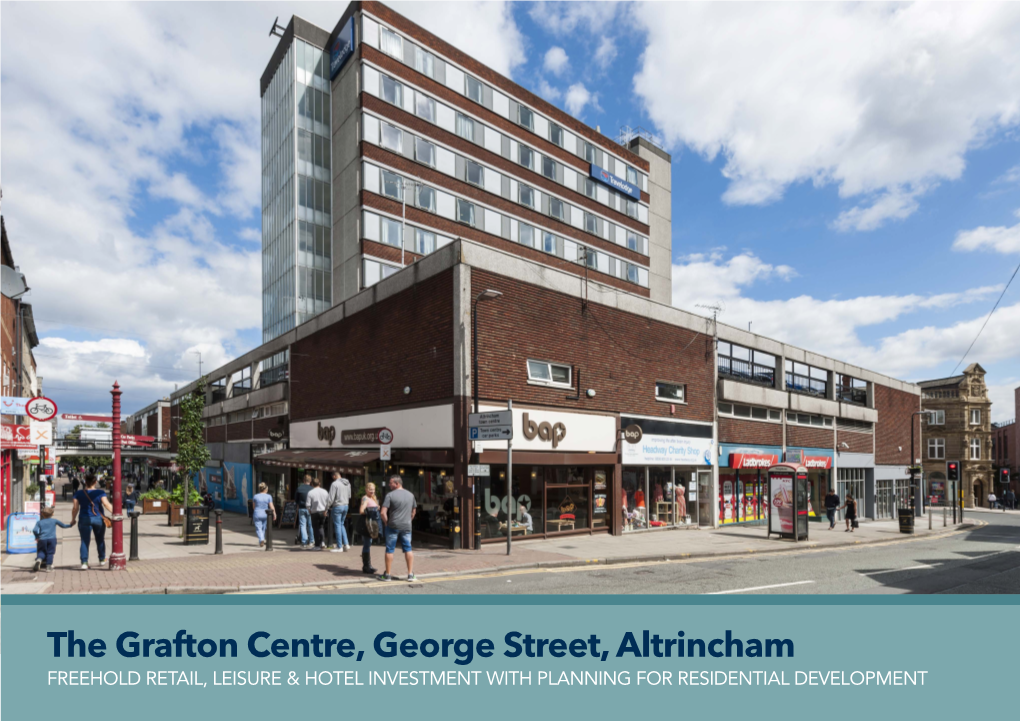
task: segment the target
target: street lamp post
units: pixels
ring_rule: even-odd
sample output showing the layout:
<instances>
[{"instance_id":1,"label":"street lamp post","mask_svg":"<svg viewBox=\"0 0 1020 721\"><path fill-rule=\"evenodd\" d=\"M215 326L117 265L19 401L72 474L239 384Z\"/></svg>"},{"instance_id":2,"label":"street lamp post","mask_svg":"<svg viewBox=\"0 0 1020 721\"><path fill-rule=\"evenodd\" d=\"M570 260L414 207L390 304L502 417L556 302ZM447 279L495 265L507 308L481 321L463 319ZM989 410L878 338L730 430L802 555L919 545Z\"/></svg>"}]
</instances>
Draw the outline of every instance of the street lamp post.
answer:
<instances>
[{"instance_id":1,"label":"street lamp post","mask_svg":"<svg viewBox=\"0 0 1020 721\"><path fill-rule=\"evenodd\" d=\"M112 541L113 548L109 564L110 570L126 570L126 559L123 548L122 482L121 471L121 460L120 401L121 391L119 385L115 380L111 393L112 397L112 408L113 470L114 474L113 495L113 518Z\"/></svg>"},{"instance_id":2,"label":"street lamp post","mask_svg":"<svg viewBox=\"0 0 1020 721\"><path fill-rule=\"evenodd\" d=\"M472 306L472 329L471 333L472 349L472 381L473 403L474 412L479 413L479 393L478 358L477 305L484 300L491 300L501 297L502 293L491 289L486 289L477 295ZM474 521L475 529L475 541L474 546L475 550L480 550L480 535L478 531L480 519L480 505L475 497L475 517ZM508 510L509 508L509 493L508 495Z\"/></svg>"},{"instance_id":3,"label":"street lamp post","mask_svg":"<svg viewBox=\"0 0 1020 721\"><path fill-rule=\"evenodd\" d=\"M915 484L915 459L923 458L920 447L917 450L918 455L914 456L915 448L915 429L914 416L928 415L932 412L925 410L913 412L911 417L910 474L911 484L914 496L913 500L914 504L914 514L916 518L922 516L923 502L923 490L921 486L923 483L923 470L920 482ZM923 469L923 465L916 464L919 467Z\"/></svg>"}]
</instances>

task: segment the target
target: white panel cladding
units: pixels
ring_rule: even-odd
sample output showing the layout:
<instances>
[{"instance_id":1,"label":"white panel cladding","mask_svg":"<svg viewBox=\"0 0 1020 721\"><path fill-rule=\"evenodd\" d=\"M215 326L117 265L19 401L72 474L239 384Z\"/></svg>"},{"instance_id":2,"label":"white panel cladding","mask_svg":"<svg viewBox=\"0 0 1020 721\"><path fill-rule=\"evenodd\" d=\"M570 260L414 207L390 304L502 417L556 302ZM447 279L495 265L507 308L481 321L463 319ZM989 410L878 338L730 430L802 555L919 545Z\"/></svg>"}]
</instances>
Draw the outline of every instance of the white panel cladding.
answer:
<instances>
[{"instance_id":1,"label":"white panel cladding","mask_svg":"<svg viewBox=\"0 0 1020 721\"><path fill-rule=\"evenodd\" d=\"M543 116L536 114L534 117L534 128L535 134L544 139L548 139L549 135L549 120Z\"/></svg>"},{"instance_id":2,"label":"white panel cladding","mask_svg":"<svg viewBox=\"0 0 1020 721\"><path fill-rule=\"evenodd\" d=\"M484 228L485 232L498 236L501 236L502 230L502 215L489 209L484 209Z\"/></svg>"},{"instance_id":3,"label":"white panel cladding","mask_svg":"<svg viewBox=\"0 0 1020 721\"><path fill-rule=\"evenodd\" d=\"M463 71L447 63L446 70L446 84L449 88L462 95L465 93L465 77Z\"/></svg>"},{"instance_id":4,"label":"white panel cladding","mask_svg":"<svg viewBox=\"0 0 1020 721\"><path fill-rule=\"evenodd\" d=\"M537 189L533 189L535 207L540 213L543 206L543 198L546 196L541 191Z\"/></svg>"},{"instance_id":5,"label":"white panel cladding","mask_svg":"<svg viewBox=\"0 0 1020 721\"><path fill-rule=\"evenodd\" d=\"M436 167L441 172L452 176L455 175L455 154L451 151L441 146L437 146L436 157L437 163Z\"/></svg>"},{"instance_id":6,"label":"white panel cladding","mask_svg":"<svg viewBox=\"0 0 1020 721\"><path fill-rule=\"evenodd\" d=\"M573 262L577 260L579 256L579 247L577 243L569 239L564 239L563 246L564 244L564 259Z\"/></svg>"},{"instance_id":7,"label":"white panel cladding","mask_svg":"<svg viewBox=\"0 0 1020 721\"><path fill-rule=\"evenodd\" d=\"M502 134L490 127L484 127L484 145L485 149L497 155L501 155L502 149Z\"/></svg>"},{"instance_id":8,"label":"white panel cladding","mask_svg":"<svg viewBox=\"0 0 1020 721\"><path fill-rule=\"evenodd\" d=\"M380 222L379 218L376 214L365 211L363 217L363 237L370 240L376 241L380 241Z\"/></svg>"},{"instance_id":9,"label":"white panel cladding","mask_svg":"<svg viewBox=\"0 0 1020 721\"><path fill-rule=\"evenodd\" d=\"M493 89L492 96L493 105L492 110L503 117L509 118L509 98L497 90Z\"/></svg>"},{"instance_id":10,"label":"white panel cladding","mask_svg":"<svg viewBox=\"0 0 1020 721\"><path fill-rule=\"evenodd\" d=\"M436 102L437 126L452 133L455 132L455 111L450 107L444 104Z\"/></svg>"},{"instance_id":11,"label":"white panel cladding","mask_svg":"<svg viewBox=\"0 0 1020 721\"><path fill-rule=\"evenodd\" d=\"M531 440L526 439L525 432L530 432L532 423L536 427L544 423L554 426L561 422L566 430L554 449L560 452L616 452L616 417L611 415L601 415L551 411L533 408L522 408L516 405L513 410L514 450L553 451L552 441L547 433L544 438L536 433ZM503 441L476 441L476 447L481 450L505 450L507 444ZM482 412L500 410L505 410L505 407L483 405L478 409ZM525 373L526 369L522 359L520 372ZM526 414L529 422L525 425L524 418Z\"/></svg>"},{"instance_id":12,"label":"white panel cladding","mask_svg":"<svg viewBox=\"0 0 1020 721\"><path fill-rule=\"evenodd\" d=\"M378 49L379 45L379 25L369 17L362 15L362 35L361 42Z\"/></svg>"},{"instance_id":13,"label":"white panel cladding","mask_svg":"<svg viewBox=\"0 0 1020 721\"><path fill-rule=\"evenodd\" d=\"M562 132L563 138L563 146L566 151L575 155L577 152L577 138L574 134L564 128Z\"/></svg>"},{"instance_id":14,"label":"white panel cladding","mask_svg":"<svg viewBox=\"0 0 1020 721\"><path fill-rule=\"evenodd\" d=\"M363 113L362 125L363 129L363 140L378 145L380 129L378 118Z\"/></svg>"},{"instance_id":15,"label":"white panel cladding","mask_svg":"<svg viewBox=\"0 0 1020 721\"><path fill-rule=\"evenodd\" d=\"M638 280L640 285L644 287L648 287L649 280L648 277L648 270L645 268L639 267L638 272Z\"/></svg>"},{"instance_id":16,"label":"white panel cladding","mask_svg":"<svg viewBox=\"0 0 1020 721\"><path fill-rule=\"evenodd\" d=\"M648 224L648 207L642 204L638 204L638 220L644 224Z\"/></svg>"},{"instance_id":17,"label":"white panel cladding","mask_svg":"<svg viewBox=\"0 0 1020 721\"><path fill-rule=\"evenodd\" d=\"M410 88L403 86L402 98L403 108L407 113L415 114L415 92Z\"/></svg>"},{"instance_id":18,"label":"white panel cladding","mask_svg":"<svg viewBox=\"0 0 1020 721\"><path fill-rule=\"evenodd\" d=\"M444 218L453 219L454 217L455 199L453 195L439 190L437 193L437 214Z\"/></svg>"},{"instance_id":19,"label":"white panel cladding","mask_svg":"<svg viewBox=\"0 0 1020 721\"><path fill-rule=\"evenodd\" d=\"M515 219L511 219L510 226L510 236L511 240L515 242L519 242L519 222Z\"/></svg>"},{"instance_id":20,"label":"white panel cladding","mask_svg":"<svg viewBox=\"0 0 1020 721\"><path fill-rule=\"evenodd\" d=\"M363 65L363 87L365 92L379 98L380 88L380 73L372 67L367 65Z\"/></svg>"},{"instance_id":21,"label":"white panel cladding","mask_svg":"<svg viewBox=\"0 0 1020 721\"><path fill-rule=\"evenodd\" d=\"M621 177L621 174L618 170L616 166L616 159L612 156L607 156L606 161L606 170L611 174L616 176Z\"/></svg>"},{"instance_id":22,"label":"white panel cladding","mask_svg":"<svg viewBox=\"0 0 1020 721\"><path fill-rule=\"evenodd\" d=\"M315 421L293 422L290 427L292 448L310 449L331 447L336 450L343 450L339 443L343 431L370 428L387 428L393 432L392 446L396 448L452 448L454 441L453 434L454 424L453 405L437 406L333 418ZM326 436L334 441L319 439L319 426L332 427L333 431ZM352 457L352 463L358 462L356 457ZM378 450L373 446L369 450Z\"/></svg>"},{"instance_id":23,"label":"white panel cladding","mask_svg":"<svg viewBox=\"0 0 1020 721\"><path fill-rule=\"evenodd\" d=\"M519 156L519 144L515 139L511 138L509 139L510 153L510 158L514 163L518 162Z\"/></svg>"},{"instance_id":24,"label":"white panel cladding","mask_svg":"<svg viewBox=\"0 0 1020 721\"><path fill-rule=\"evenodd\" d=\"M488 168L483 168L483 186L486 191L499 195L501 194L502 186L502 177L500 173Z\"/></svg>"},{"instance_id":25,"label":"white panel cladding","mask_svg":"<svg viewBox=\"0 0 1020 721\"><path fill-rule=\"evenodd\" d=\"M584 213L580 210L576 208L571 209L571 206L567 205L567 210L570 223L573 227L584 230Z\"/></svg>"},{"instance_id":26,"label":"white panel cladding","mask_svg":"<svg viewBox=\"0 0 1020 721\"><path fill-rule=\"evenodd\" d=\"M440 234L436 234L436 247L441 248L453 242L454 238Z\"/></svg>"},{"instance_id":27,"label":"white panel cladding","mask_svg":"<svg viewBox=\"0 0 1020 721\"><path fill-rule=\"evenodd\" d=\"M563 169L563 185L570 189L576 191L578 187L578 173L570 167L564 166Z\"/></svg>"},{"instance_id":28,"label":"white panel cladding","mask_svg":"<svg viewBox=\"0 0 1020 721\"><path fill-rule=\"evenodd\" d=\"M605 204L609 204L609 192L607 188L597 185L596 188L596 193L598 202Z\"/></svg>"},{"instance_id":29,"label":"white panel cladding","mask_svg":"<svg viewBox=\"0 0 1020 721\"><path fill-rule=\"evenodd\" d=\"M376 166L365 163L363 166L364 189L376 193L380 192L379 188L380 176L379 170Z\"/></svg>"},{"instance_id":30,"label":"white panel cladding","mask_svg":"<svg viewBox=\"0 0 1020 721\"><path fill-rule=\"evenodd\" d=\"M510 198L514 203L518 202L519 198L519 184L516 180L511 178L509 182L510 182Z\"/></svg>"}]
</instances>

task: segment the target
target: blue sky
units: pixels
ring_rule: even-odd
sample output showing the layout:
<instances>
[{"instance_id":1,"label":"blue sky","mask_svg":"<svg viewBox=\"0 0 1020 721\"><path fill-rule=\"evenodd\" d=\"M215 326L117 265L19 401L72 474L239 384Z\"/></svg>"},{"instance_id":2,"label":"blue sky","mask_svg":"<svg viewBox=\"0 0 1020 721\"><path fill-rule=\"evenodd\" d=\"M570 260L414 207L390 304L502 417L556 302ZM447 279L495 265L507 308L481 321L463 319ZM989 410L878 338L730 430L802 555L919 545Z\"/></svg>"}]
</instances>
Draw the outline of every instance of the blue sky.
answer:
<instances>
[{"instance_id":1,"label":"blue sky","mask_svg":"<svg viewBox=\"0 0 1020 721\"><path fill-rule=\"evenodd\" d=\"M723 303L722 321L914 381L952 372L1020 259L1020 7L1005 5L498 3L397 3L403 13L614 139L623 125L645 127L672 154L674 303L694 311L699 303ZM261 333L258 78L274 46L265 35L277 12L285 23L292 12L331 28L343 7L338 3L228 4L3 4L2 39L4 213L17 261L28 276L43 345L36 351L47 388L67 412L104 410L114 376L124 385L126 410L139 408L194 377L199 351L207 370L258 344ZM1012 417L1012 389L1020 384L1020 288L1015 282L967 360L987 368L999 419ZM34 51L46 35L71 38L47 58Z\"/></svg>"}]
</instances>

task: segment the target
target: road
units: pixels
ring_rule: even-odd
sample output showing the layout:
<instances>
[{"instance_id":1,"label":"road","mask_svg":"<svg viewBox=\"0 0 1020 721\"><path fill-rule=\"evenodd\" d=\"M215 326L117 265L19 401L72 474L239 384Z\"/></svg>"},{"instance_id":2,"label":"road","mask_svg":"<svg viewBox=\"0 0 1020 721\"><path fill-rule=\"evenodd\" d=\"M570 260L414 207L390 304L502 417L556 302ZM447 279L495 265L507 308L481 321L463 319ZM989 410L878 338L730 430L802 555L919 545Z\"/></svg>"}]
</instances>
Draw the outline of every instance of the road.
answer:
<instances>
[{"instance_id":1,"label":"road","mask_svg":"<svg viewBox=\"0 0 1020 721\"><path fill-rule=\"evenodd\" d=\"M404 581L383 582L310 592L354 594L723 594L752 593L819 594L953 593L1020 594L1020 513L975 513L973 518L987 524L942 538L909 540L837 549L750 555L720 559L707 558L682 561L638 563L592 567L508 571L422 580L411 585ZM404 573L403 560L398 553L394 571Z\"/></svg>"}]
</instances>

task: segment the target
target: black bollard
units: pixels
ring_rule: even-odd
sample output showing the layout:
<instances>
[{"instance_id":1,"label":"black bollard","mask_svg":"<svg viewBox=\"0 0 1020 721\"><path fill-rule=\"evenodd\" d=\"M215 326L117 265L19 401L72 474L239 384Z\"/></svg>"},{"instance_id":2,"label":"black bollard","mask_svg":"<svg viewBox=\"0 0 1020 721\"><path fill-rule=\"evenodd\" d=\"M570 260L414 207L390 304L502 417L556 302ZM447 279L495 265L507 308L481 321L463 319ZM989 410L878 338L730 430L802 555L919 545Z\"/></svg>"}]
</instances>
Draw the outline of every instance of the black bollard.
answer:
<instances>
[{"instance_id":1,"label":"black bollard","mask_svg":"<svg viewBox=\"0 0 1020 721\"><path fill-rule=\"evenodd\" d=\"M217 508L214 511L216 518L215 522L216 526L215 533L215 549L214 554L223 554L222 535L222 509Z\"/></svg>"},{"instance_id":2,"label":"black bollard","mask_svg":"<svg viewBox=\"0 0 1020 721\"><path fill-rule=\"evenodd\" d=\"M129 561L135 561L139 560L138 551L138 521L139 511L134 510L129 514L131 519L130 534L130 550Z\"/></svg>"},{"instance_id":3,"label":"black bollard","mask_svg":"<svg viewBox=\"0 0 1020 721\"><path fill-rule=\"evenodd\" d=\"M270 514L267 514L267 520L265 536L265 551L273 551L272 531L274 520L274 515Z\"/></svg>"}]
</instances>

